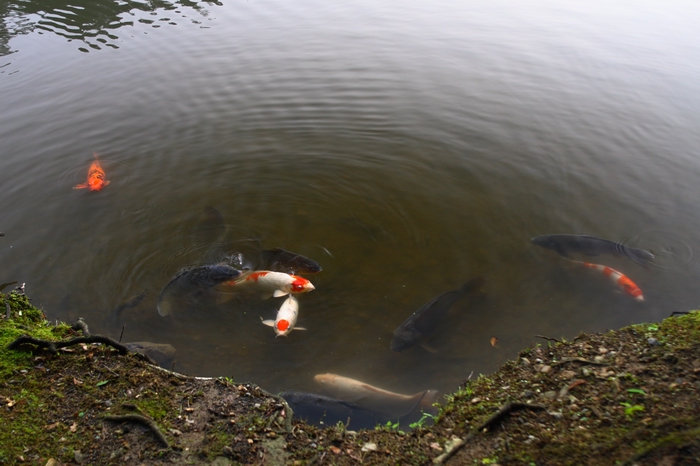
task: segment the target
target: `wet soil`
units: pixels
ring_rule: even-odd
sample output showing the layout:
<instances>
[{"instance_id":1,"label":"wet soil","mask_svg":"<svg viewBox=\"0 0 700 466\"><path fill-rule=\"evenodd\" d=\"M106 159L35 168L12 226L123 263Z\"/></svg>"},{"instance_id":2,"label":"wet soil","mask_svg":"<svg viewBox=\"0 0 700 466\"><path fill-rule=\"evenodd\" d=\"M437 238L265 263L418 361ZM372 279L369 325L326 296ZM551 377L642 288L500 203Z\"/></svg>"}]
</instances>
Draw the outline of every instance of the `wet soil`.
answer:
<instances>
[{"instance_id":1,"label":"wet soil","mask_svg":"<svg viewBox=\"0 0 700 466\"><path fill-rule=\"evenodd\" d=\"M161 369L133 353L121 354L119 350L105 343L80 343L53 351L27 342L14 350L6 347L25 333L41 340L66 341L83 336L83 331L65 324L53 325L20 293L0 294L0 464L291 464L397 464L632 465L700 465L700 312L669 318L660 323L637 325L604 334L582 334L571 342L542 338L542 344L523 350L516 361L508 362L495 374L465 381L458 391L445 397L434 419L429 415L407 432L392 424L353 433L341 425L320 429L294 419L284 401L252 384L241 384L227 378L194 378Z\"/></svg>"}]
</instances>

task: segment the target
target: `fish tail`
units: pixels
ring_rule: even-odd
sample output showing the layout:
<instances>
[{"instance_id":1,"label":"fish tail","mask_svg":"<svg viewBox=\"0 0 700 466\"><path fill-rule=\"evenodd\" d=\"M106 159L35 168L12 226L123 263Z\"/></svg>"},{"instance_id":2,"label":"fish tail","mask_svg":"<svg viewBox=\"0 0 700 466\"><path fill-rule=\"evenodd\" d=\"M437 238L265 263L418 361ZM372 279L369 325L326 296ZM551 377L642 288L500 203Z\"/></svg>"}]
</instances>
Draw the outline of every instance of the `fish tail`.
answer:
<instances>
[{"instance_id":1,"label":"fish tail","mask_svg":"<svg viewBox=\"0 0 700 466\"><path fill-rule=\"evenodd\" d=\"M481 293L483 287L485 283L485 277L481 275L471 279L464 284L461 289L461 293L472 293L474 294Z\"/></svg>"},{"instance_id":2,"label":"fish tail","mask_svg":"<svg viewBox=\"0 0 700 466\"><path fill-rule=\"evenodd\" d=\"M73 187L73 189L81 189L88 188L88 185L85 183L81 183L83 184L79 184Z\"/></svg>"}]
</instances>

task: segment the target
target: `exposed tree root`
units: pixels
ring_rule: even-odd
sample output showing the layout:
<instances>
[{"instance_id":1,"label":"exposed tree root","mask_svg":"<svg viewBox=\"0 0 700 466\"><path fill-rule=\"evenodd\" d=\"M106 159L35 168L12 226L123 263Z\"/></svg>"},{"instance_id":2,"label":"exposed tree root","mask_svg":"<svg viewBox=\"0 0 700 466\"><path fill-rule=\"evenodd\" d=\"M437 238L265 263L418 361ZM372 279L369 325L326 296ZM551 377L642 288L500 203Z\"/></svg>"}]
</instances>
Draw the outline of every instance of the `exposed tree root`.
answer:
<instances>
[{"instance_id":1,"label":"exposed tree root","mask_svg":"<svg viewBox=\"0 0 700 466\"><path fill-rule=\"evenodd\" d=\"M564 357L559 361L550 365L556 366L570 362L577 362L585 364L606 366L610 363L591 361L583 358L577 357Z\"/></svg>"},{"instance_id":2,"label":"exposed tree root","mask_svg":"<svg viewBox=\"0 0 700 466\"><path fill-rule=\"evenodd\" d=\"M154 434L162 445L166 448L170 448L169 443L163 434L153 420L137 414L129 414L125 415L115 415L105 416L101 419L114 422L133 422L141 424L149 428Z\"/></svg>"},{"instance_id":3,"label":"exposed tree root","mask_svg":"<svg viewBox=\"0 0 700 466\"><path fill-rule=\"evenodd\" d=\"M480 432L484 430L484 429L489 430L494 426L500 423L506 416L512 412L526 409L539 411L548 409L544 405L515 402L509 402L502 406L499 410L476 430Z\"/></svg>"},{"instance_id":4,"label":"exposed tree root","mask_svg":"<svg viewBox=\"0 0 700 466\"><path fill-rule=\"evenodd\" d=\"M74 338L66 341L53 341L37 339L28 335L21 336L8 345L7 349L15 350L25 344L31 344L41 348L46 348L52 353L56 353L59 349L73 346L78 344L99 343L109 346L115 349L122 355L132 353L138 358L143 360L151 364L156 365L155 361L149 357L140 353L130 351L127 347L109 337L98 335L91 335L87 326L82 318L70 328L81 331L86 336Z\"/></svg>"}]
</instances>

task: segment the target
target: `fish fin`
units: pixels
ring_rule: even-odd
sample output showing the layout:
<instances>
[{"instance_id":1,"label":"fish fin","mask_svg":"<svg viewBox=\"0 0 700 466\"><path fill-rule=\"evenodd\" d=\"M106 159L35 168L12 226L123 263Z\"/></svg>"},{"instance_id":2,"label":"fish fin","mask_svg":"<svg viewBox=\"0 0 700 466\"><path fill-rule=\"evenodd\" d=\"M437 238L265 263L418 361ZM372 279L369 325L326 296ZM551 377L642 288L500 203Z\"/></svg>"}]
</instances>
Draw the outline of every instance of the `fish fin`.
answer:
<instances>
[{"instance_id":1,"label":"fish fin","mask_svg":"<svg viewBox=\"0 0 700 466\"><path fill-rule=\"evenodd\" d=\"M262 320L262 317L261 319L261 323L268 326L273 327L274 327L275 323L275 321L273 320Z\"/></svg>"},{"instance_id":2,"label":"fish fin","mask_svg":"<svg viewBox=\"0 0 700 466\"><path fill-rule=\"evenodd\" d=\"M425 390L424 395L419 402L419 406L424 409L428 411L435 411L433 404L437 402L439 393L437 390Z\"/></svg>"},{"instance_id":3,"label":"fish fin","mask_svg":"<svg viewBox=\"0 0 700 466\"><path fill-rule=\"evenodd\" d=\"M229 293L219 292L216 295L215 304L218 305L225 303L229 301L233 298L233 293Z\"/></svg>"},{"instance_id":4,"label":"fish fin","mask_svg":"<svg viewBox=\"0 0 700 466\"><path fill-rule=\"evenodd\" d=\"M425 342L421 342L420 345L422 347L427 351L434 354L438 353L438 350L430 346Z\"/></svg>"},{"instance_id":5,"label":"fish fin","mask_svg":"<svg viewBox=\"0 0 700 466\"><path fill-rule=\"evenodd\" d=\"M104 185L105 186L109 185L110 183L110 181L109 180L105 180Z\"/></svg>"},{"instance_id":6,"label":"fish fin","mask_svg":"<svg viewBox=\"0 0 700 466\"><path fill-rule=\"evenodd\" d=\"M163 317L170 315L170 306L168 306L158 305L157 308L159 315Z\"/></svg>"},{"instance_id":7,"label":"fish fin","mask_svg":"<svg viewBox=\"0 0 700 466\"><path fill-rule=\"evenodd\" d=\"M278 289L273 292L272 296L276 297L280 297L288 295L289 293L279 289Z\"/></svg>"},{"instance_id":8,"label":"fish fin","mask_svg":"<svg viewBox=\"0 0 700 466\"><path fill-rule=\"evenodd\" d=\"M82 183L84 184L79 184L73 187L73 189L81 189L88 188L88 187L87 183Z\"/></svg>"},{"instance_id":9,"label":"fish fin","mask_svg":"<svg viewBox=\"0 0 700 466\"><path fill-rule=\"evenodd\" d=\"M294 330L307 330L306 328L300 327L296 327L295 325Z\"/></svg>"}]
</instances>

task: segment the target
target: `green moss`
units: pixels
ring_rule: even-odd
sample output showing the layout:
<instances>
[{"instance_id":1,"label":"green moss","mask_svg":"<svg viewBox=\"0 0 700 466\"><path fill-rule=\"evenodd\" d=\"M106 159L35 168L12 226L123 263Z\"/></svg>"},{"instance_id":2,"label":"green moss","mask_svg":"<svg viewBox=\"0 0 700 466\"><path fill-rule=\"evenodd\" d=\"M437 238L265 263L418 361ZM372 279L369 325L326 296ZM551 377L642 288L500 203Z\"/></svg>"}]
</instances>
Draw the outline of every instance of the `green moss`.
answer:
<instances>
[{"instance_id":1,"label":"green moss","mask_svg":"<svg viewBox=\"0 0 700 466\"><path fill-rule=\"evenodd\" d=\"M13 292L7 295L0 293L0 314L5 315L7 306L9 303L11 319L0 319L0 380L8 376L14 371L23 369L31 364L32 357L31 353L7 350L7 346L22 335L29 335L38 339L51 340L58 340L64 337L70 331L70 327L64 324L54 327L46 321L43 313L31 305L27 296Z\"/></svg>"}]
</instances>

